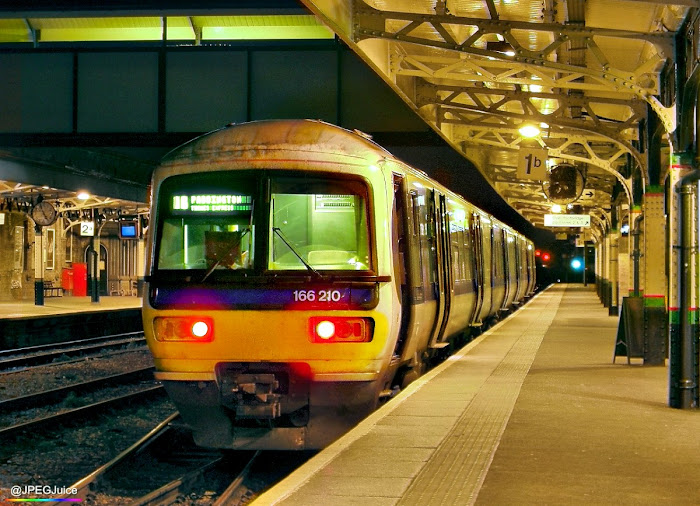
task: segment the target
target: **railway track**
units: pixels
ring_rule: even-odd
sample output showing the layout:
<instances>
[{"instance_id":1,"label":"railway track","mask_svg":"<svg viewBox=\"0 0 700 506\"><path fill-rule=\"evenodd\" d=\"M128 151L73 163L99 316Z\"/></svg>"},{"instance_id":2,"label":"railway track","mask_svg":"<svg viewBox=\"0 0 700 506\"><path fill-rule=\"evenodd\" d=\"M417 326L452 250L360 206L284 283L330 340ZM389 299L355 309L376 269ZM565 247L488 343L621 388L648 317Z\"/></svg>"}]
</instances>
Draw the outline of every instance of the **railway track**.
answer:
<instances>
[{"instance_id":1,"label":"railway track","mask_svg":"<svg viewBox=\"0 0 700 506\"><path fill-rule=\"evenodd\" d=\"M179 420L179 414L175 413L162 422L135 444L70 487L77 490L76 494L63 498L78 499L89 504L109 505L114 504L136 506L182 504L225 506L247 504L265 489L281 479L307 460L314 452L280 452L207 450L196 446L191 437L191 431Z\"/></svg>"},{"instance_id":2,"label":"railway track","mask_svg":"<svg viewBox=\"0 0 700 506\"><path fill-rule=\"evenodd\" d=\"M135 346L145 346L145 338L142 331L123 334L99 337L60 343L34 346L9 350L0 350L0 373L13 372L18 368L24 368L49 364L61 359L67 359L86 356L108 351L119 350ZM65 364L68 360L61 360Z\"/></svg>"},{"instance_id":3,"label":"railway track","mask_svg":"<svg viewBox=\"0 0 700 506\"><path fill-rule=\"evenodd\" d=\"M152 380L154 367L145 367L121 373L86 381L71 384L66 386L22 396L0 401L0 413L9 413L15 411L25 410L44 406L54 403L58 403L64 400L67 396L72 395L78 397L86 393L107 387L127 384L142 381Z\"/></svg>"},{"instance_id":4,"label":"railway track","mask_svg":"<svg viewBox=\"0 0 700 506\"><path fill-rule=\"evenodd\" d=\"M31 433L46 427L54 428L58 426L76 423L87 419L91 419L114 408L121 408L136 403L144 403L160 397L165 397L164 388L160 385L149 384L138 390L128 393L57 413L54 413L27 421L19 423L0 429L0 441L8 441L26 433Z\"/></svg>"},{"instance_id":5,"label":"railway track","mask_svg":"<svg viewBox=\"0 0 700 506\"><path fill-rule=\"evenodd\" d=\"M244 481L259 452L227 452L199 448L192 442L190 431L179 422L178 413L170 416L144 437L112 460L76 483L71 488L77 489L77 494L69 497L99 504L149 505L176 504L184 498L201 500L205 504L217 497L233 498Z\"/></svg>"}]
</instances>

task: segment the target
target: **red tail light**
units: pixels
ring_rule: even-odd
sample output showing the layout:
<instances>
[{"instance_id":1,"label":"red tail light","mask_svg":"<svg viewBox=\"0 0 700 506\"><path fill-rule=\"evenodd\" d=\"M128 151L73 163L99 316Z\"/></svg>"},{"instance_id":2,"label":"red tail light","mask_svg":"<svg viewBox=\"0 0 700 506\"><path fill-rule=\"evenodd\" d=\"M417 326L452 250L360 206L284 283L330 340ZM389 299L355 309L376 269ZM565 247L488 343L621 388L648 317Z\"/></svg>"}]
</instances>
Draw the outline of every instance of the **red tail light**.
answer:
<instances>
[{"instance_id":1,"label":"red tail light","mask_svg":"<svg viewBox=\"0 0 700 506\"><path fill-rule=\"evenodd\" d=\"M371 342L373 331L372 320L368 318L356 317L331 317L320 316L309 318L309 335L311 341L317 343L360 342Z\"/></svg>"},{"instance_id":2,"label":"red tail light","mask_svg":"<svg viewBox=\"0 0 700 506\"><path fill-rule=\"evenodd\" d=\"M157 341L178 342L209 342L213 340L213 320L209 318L183 317L158 317L154 319L154 334Z\"/></svg>"}]
</instances>

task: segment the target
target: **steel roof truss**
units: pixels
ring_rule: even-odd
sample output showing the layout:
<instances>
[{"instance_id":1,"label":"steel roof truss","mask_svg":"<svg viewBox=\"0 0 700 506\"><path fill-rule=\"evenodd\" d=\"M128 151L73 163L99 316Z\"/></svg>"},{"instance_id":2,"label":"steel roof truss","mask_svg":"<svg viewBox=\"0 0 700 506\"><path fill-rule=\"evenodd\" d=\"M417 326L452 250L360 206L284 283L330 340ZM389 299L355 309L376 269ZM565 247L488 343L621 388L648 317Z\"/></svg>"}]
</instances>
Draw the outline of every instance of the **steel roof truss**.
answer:
<instances>
[{"instance_id":1,"label":"steel roof truss","mask_svg":"<svg viewBox=\"0 0 700 506\"><path fill-rule=\"evenodd\" d=\"M595 79L601 91L624 91L632 93L648 102L659 116L668 132L675 131L675 115L655 97L659 89L658 76L655 71L665 59L673 56L673 32L638 32L626 30L591 28L578 24L564 25L553 23L537 23L509 20L469 18L450 15L382 11L372 8L360 0L353 1L355 21L354 34L355 42L368 38L381 38L475 55L507 62L512 70L515 63L532 73L531 67L543 67L562 75L558 80L564 88L585 85L585 78ZM631 72L610 67L608 59L594 39L598 36L638 40L653 44L657 54ZM600 64L598 69L567 64L557 61L557 50L572 37L581 38ZM540 50L532 50L522 45L512 30L549 33L552 43ZM491 35L498 36L509 43L515 52L514 56L507 56L502 53L486 49L485 40ZM450 32L449 25L468 26L473 32L461 44ZM418 34L410 34L423 25L431 27L441 40ZM394 25L399 28L392 31Z\"/></svg>"}]
</instances>

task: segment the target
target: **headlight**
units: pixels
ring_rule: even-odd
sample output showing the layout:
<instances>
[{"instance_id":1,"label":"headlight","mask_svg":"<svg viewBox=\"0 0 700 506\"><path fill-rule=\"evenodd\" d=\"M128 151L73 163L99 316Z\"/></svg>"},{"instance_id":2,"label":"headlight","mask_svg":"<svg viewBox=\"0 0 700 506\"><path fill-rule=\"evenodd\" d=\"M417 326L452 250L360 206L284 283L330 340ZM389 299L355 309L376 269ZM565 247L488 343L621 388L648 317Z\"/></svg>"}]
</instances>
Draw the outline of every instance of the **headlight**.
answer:
<instances>
[{"instance_id":1,"label":"headlight","mask_svg":"<svg viewBox=\"0 0 700 506\"><path fill-rule=\"evenodd\" d=\"M209 318L185 317L158 317L154 319L154 334L157 341L166 342L209 342L213 340L213 320Z\"/></svg>"},{"instance_id":2,"label":"headlight","mask_svg":"<svg viewBox=\"0 0 700 506\"><path fill-rule=\"evenodd\" d=\"M371 342L373 335L373 322L371 318L353 317L325 317L319 316L309 318L309 336L311 341L317 343L360 342Z\"/></svg>"}]
</instances>

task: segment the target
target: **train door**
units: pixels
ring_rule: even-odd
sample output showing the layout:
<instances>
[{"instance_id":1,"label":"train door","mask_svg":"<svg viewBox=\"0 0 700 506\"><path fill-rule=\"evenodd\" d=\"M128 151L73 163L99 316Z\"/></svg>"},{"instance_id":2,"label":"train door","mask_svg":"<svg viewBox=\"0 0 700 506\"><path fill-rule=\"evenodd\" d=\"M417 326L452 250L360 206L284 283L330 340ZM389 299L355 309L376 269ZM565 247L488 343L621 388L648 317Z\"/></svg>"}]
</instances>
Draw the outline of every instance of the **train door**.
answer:
<instances>
[{"instance_id":1,"label":"train door","mask_svg":"<svg viewBox=\"0 0 700 506\"><path fill-rule=\"evenodd\" d=\"M521 236L517 236L518 250L517 248L518 256L518 291L517 300L520 301L524 300L528 293L529 266L528 257L528 248L527 241Z\"/></svg>"},{"instance_id":2,"label":"train door","mask_svg":"<svg viewBox=\"0 0 700 506\"><path fill-rule=\"evenodd\" d=\"M499 308L494 308L493 295L493 273L492 252L493 248L492 237L492 232L493 224L491 220L481 214L479 217L480 221L480 239L482 247L482 257L483 261L482 266L483 270L482 275L483 280L484 300L481 318L483 319L492 315Z\"/></svg>"},{"instance_id":3,"label":"train door","mask_svg":"<svg viewBox=\"0 0 700 506\"><path fill-rule=\"evenodd\" d=\"M515 271L516 288L515 301L517 303L523 300L525 288L525 281L523 278L523 268L525 257L523 253L523 241L520 236L516 235L514 236L515 244L515 262L516 266Z\"/></svg>"},{"instance_id":4,"label":"train door","mask_svg":"<svg viewBox=\"0 0 700 506\"><path fill-rule=\"evenodd\" d=\"M400 357L404 349L408 335L409 326L412 316L412 301L413 297L412 290L413 284L409 259L411 255L411 249L408 234L409 228L406 198L405 182L403 176L394 174L394 201L392 209L392 239L394 263L394 276L401 308L400 325L398 337L393 356Z\"/></svg>"},{"instance_id":5,"label":"train door","mask_svg":"<svg viewBox=\"0 0 700 506\"><path fill-rule=\"evenodd\" d=\"M491 230L491 267L492 303L492 308L491 313L497 315L504 306L506 291L506 275L505 262L506 252L504 230L500 227L494 225Z\"/></svg>"},{"instance_id":6,"label":"train door","mask_svg":"<svg viewBox=\"0 0 700 506\"><path fill-rule=\"evenodd\" d=\"M528 260L528 285L527 296L531 296L534 294L536 285L536 268L534 252L534 247L529 242L528 244L527 256Z\"/></svg>"},{"instance_id":7,"label":"train door","mask_svg":"<svg viewBox=\"0 0 700 506\"><path fill-rule=\"evenodd\" d=\"M486 283L484 283L484 262L482 228L481 219L479 214L473 212L471 220L470 228L472 251L472 276L476 297L474 313L471 318L471 323L477 325L481 325L482 313L486 291ZM490 290L488 290L489 297L490 299Z\"/></svg>"},{"instance_id":8,"label":"train door","mask_svg":"<svg viewBox=\"0 0 700 506\"><path fill-rule=\"evenodd\" d=\"M449 232L449 217L447 210L445 196L436 191L428 191L430 205L429 218L431 222L430 226L435 230L434 237L434 248L432 248L436 267L435 291L437 304L437 309L431 341L431 348L442 348L448 345L442 341L449 314L453 288L451 264L451 252Z\"/></svg>"},{"instance_id":9,"label":"train door","mask_svg":"<svg viewBox=\"0 0 700 506\"><path fill-rule=\"evenodd\" d=\"M503 307L504 310L509 309L515 300L517 289L517 269L516 250L515 235L506 229L502 229L503 233L505 277L505 291Z\"/></svg>"}]
</instances>

